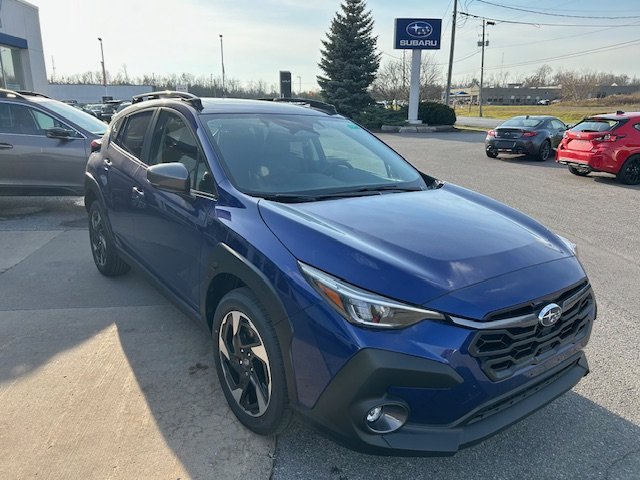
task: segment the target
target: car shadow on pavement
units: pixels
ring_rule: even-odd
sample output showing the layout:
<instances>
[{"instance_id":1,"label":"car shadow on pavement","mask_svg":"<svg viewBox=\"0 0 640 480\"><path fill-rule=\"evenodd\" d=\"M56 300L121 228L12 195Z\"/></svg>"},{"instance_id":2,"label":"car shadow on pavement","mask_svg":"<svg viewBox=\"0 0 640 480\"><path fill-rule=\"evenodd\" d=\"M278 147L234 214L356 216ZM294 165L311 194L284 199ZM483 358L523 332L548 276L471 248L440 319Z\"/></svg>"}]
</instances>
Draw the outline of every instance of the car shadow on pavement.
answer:
<instances>
[{"instance_id":1,"label":"car shadow on pavement","mask_svg":"<svg viewBox=\"0 0 640 480\"><path fill-rule=\"evenodd\" d=\"M546 168L554 168L567 169L564 165L557 164L553 158L550 158L544 162L527 155L520 155L516 154L512 155L506 154L500 154L500 156L494 159L487 158L488 161L499 161L507 163L518 164L524 164Z\"/></svg>"},{"instance_id":2,"label":"car shadow on pavement","mask_svg":"<svg viewBox=\"0 0 640 480\"><path fill-rule=\"evenodd\" d=\"M238 422L228 408L217 379L213 363L212 340L199 326L180 312L135 271L114 279L99 275L91 257L87 230L62 231L0 275L0 453L0 478L22 478L35 473L46 478L110 478L117 469L120 478L268 478L271 472L275 439L253 435Z\"/></svg>"},{"instance_id":3,"label":"car shadow on pavement","mask_svg":"<svg viewBox=\"0 0 640 480\"><path fill-rule=\"evenodd\" d=\"M610 186L616 188L620 188L634 190L640 190L640 185L627 185L620 182L614 177L603 174L598 176L591 174L584 179L591 179L599 184L604 185Z\"/></svg>"},{"instance_id":4,"label":"car shadow on pavement","mask_svg":"<svg viewBox=\"0 0 640 480\"><path fill-rule=\"evenodd\" d=\"M420 478L446 479L461 478L514 480L531 479L579 479L638 480L640 470L640 427L616 415L574 392L569 392L538 412L501 433L479 444L460 451L452 457L378 457L355 452L337 445L304 425L298 424L278 437L273 480L297 479L338 480Z\"/></svg>"}]
</instances>

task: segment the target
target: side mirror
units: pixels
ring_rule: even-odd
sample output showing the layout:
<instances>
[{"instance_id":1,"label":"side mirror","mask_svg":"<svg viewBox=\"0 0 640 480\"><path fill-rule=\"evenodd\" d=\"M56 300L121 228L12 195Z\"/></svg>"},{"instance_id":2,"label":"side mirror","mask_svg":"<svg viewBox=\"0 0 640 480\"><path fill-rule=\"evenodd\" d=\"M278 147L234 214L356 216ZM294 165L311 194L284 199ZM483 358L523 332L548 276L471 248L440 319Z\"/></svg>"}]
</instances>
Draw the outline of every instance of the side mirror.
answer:
<instances>
[{"instance_id":1,"label":"side mirror","mask_svg":"<svg viewBox=\"0 0 640 480\"><path fill-rule=\"evenodd\" d=\"M147 178L153 186L161 190L173 193L189 195L191 188L191 184L189 174L185 166L181 163L176 162L174 163L168 163L158 164L151 166L147 169Z\"/></svg>"},{"instance_id":2,"label":"side mirror","mask_svg":"<svg viewBox=\"0 0 640 480\"><path fill-rule=\"evenodd\" d=\"M45 130L45 134L47 138L63 139L67 139L74 138L73 132L64 128L60 127L53 127Z\"/></svg>"}]
</instances>

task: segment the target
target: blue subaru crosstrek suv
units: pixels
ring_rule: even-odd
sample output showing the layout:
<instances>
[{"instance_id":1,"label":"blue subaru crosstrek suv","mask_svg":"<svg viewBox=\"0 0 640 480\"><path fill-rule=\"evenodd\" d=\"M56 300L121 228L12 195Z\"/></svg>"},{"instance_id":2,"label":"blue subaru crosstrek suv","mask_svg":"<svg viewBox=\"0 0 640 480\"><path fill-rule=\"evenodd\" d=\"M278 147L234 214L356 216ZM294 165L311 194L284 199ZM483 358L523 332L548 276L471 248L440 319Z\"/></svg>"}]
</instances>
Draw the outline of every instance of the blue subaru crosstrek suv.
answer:
<instances>
[{"instance_id":1,"label":"blue subaru crosstrek suv","mask_svg":"<svg viewBox=\"0 0 640 480\"><path fill-rule=\"evenodd\" d=\"M245 426L261 435L282 432L294 413L353 449L380 454L446 455L484 439L528 415L576 385L589 370L583 351L597 313L593 291L572 244L522 213L482 195L423 174L376 137L321 102L306 101L305 105L259 100L207 99L176 92L158 92L134 98L133 104L115 116L103 140L94 142L86 173L86 197L91 248L98 271L112 277L136 266L213 336L213 355L220 384L231 409Z\"/></svg>"}]
</instances>

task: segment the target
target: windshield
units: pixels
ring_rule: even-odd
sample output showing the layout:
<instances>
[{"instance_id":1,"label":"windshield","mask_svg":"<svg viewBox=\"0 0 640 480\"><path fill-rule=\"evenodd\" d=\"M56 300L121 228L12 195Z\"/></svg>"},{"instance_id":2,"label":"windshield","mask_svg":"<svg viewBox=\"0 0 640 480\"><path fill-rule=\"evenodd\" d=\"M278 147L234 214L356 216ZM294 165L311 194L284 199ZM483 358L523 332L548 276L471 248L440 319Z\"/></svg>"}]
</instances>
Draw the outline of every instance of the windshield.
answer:
<instances>
[{"instance_id":1,"label":"windshield","mask_svg":"<svg viewBox=\"0 0 640 480\"><path fill-rule=\"evenodd\" d=\"M378 139L357 125L342 118L306 115L256 114L217 115L202 115L210 137L221 153L224 166L235 186L245 193L283 201L305 201L330 196L374 194L393 191L420 190L429 188L418 171Z\"/></svg>"},{"instance_id":2,"label":"windshield","mask_svg":"<svg viewBox=\"0 0 640 480\"><path fill-rule=\"evenodd\" d=\"M620 122L616 120L608 119L600 119L593 118L589 119L586 119L579 123L574 126L571 131L588 133L589 132L604 132L612 130L618 126Z\"/></svg>"},{"instance_id":3,"label":"windshield","mask_svg":"<svg viewBox=\"0 0 640 480\"><path fill-rule=\"evenodd\" d=\"M538 126L544 121L539 119L533 118L519 117L515 117L510 119L503 123L500 127L533 128Z\"/></svg>"},{"instance_id":4,"label":"windshield","mask_svg":"<svg viewBox=\"0 0 640 480\"><path fill-rule=\"evenodd\" d=\"M90 132L96 135L101 136L105 133L108 125L94 117L93 116L64 103L49 99L39 99L37 101L54 112L85 130Z\"/></svg>"}]
</instances>

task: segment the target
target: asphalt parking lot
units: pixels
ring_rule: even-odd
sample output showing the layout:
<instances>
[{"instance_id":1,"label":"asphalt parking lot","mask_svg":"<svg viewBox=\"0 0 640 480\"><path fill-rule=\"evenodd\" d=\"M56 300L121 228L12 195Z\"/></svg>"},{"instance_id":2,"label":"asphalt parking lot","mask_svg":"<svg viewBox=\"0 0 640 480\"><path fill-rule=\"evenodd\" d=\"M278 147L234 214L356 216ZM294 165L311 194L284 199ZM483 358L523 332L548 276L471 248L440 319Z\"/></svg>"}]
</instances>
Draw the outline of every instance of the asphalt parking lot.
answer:
<instances>
[{"instance_id":1,"label":"asphalt parking lot","mask_svg":"<svg viewBox=\"0 0 640 480\"><path fill-rule=\"evenodd\" d=\"M589 274L598 299L599 313L587 351L592 371L573 391L501 434L449 458L370 457L344 449L298 423L277 438L256 437L240 426L229 412L216 380L208 337L134 271L121 279L105 279L94 268L89 248L85 212L80 198L0 197L0 479L50 478L54 479L243 478L356 480L373 478L574 479L640 479L640 223L638 213L640 186L628 187L603 174L577 178L553 162L540 163L521 158L488 159L483 153L483 134L472 131L422 135L380 135L424 172L481 192L521 210L578 244L582 261Z\"/></svg>"}]
</instances>

